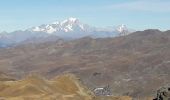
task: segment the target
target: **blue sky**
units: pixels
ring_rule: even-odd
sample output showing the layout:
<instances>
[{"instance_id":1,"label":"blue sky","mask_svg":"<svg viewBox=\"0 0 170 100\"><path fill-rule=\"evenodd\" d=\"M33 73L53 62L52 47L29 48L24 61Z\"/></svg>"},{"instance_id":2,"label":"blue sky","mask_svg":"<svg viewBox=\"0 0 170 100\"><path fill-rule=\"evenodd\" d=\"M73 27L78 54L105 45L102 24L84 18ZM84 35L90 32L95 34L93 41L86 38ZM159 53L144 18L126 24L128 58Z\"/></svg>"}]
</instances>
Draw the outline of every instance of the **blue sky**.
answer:
<instances>
[{"instance_id":1,"label":"blue sky","mask_svg":"<svg viewBox=\"0 0 170 100\"><path fill-rule=\"evenodd\" d=\"M57 20L63 20L70 17L75 17L79 19L81 21L88 24L95 26L103 27L110 26L116 26L122 24L124 24L133 29L140 30L152 28L153 29L157 28L158 29L165 30L170 29L170 0L0 0L0 32L3 31L8 31L8 32L21 29L24 30L24 29L39 25L44 24L50 23Z\"/></svg>"}]
</instances>

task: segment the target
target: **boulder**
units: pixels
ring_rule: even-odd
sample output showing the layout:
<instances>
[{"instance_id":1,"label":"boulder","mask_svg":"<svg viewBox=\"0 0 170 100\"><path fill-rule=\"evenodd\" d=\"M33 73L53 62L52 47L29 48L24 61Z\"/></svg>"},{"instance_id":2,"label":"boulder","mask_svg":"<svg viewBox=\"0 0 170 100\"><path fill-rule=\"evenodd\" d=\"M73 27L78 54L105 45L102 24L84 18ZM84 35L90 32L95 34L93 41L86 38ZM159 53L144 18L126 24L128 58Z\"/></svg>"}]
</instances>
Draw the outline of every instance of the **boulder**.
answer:
<instances>
[{"instance_id":1,"label":"boulder","mask_svg":"<svg viewBox=\"0 0 170 100\"><path fill-rule=\"evenodd\" d=\"M157 96L155 100L170 100L170 86L166 86L168 87L163 87L158 90L157 91Z\"/></svg>"}]
</instances>

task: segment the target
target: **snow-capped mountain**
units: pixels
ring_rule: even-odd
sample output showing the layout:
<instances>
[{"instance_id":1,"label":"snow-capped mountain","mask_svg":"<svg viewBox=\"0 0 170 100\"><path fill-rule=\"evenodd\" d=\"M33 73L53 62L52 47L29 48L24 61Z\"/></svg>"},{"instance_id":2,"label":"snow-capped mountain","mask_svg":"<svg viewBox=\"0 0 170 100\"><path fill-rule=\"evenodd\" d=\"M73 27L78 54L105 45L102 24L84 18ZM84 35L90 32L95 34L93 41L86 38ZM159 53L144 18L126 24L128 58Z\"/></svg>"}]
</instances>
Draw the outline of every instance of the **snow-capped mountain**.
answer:
<instances>
[{"instance_id":1,"label":"snow-capped mountain","mask_svg":"<svg viewBox=\"0 0 170 100\"><path fill-rule=\"evenodd\" d=\"M39 26L28 29L28 31L35 32L43 32L49 34L54 34L60 36L62 32L63 33L70 33L75 32L73 33L79 32L83 33L85 32L84 36L85 35L91 35L87 33L89 33L100 32L100 34L96 34L99 35L101 34L101 32L105 32L109 33L107 32L118 33L115 35L119 35L118 34L122 36L122 35L126 35L130 32L126 26L126 25L123 24L116 27L117 28L112 27L98 28L93 27L86 24L82 23L76 18L69 18L61 22L57 21L58 22L52 22L54 23ZM79 34L74 34L77 35L81 35ZM65 34L68 35L70 34Z\"/></svg>"},{"instance_id":2,"label":"snow-capped mountain","mask_svg":"<svg viewBox=\"0 0 170 100\"><path fill-rule=\"evenodd\" d=\"M119 26L117 26L116 30L119 34L120 32L120 36L124 36L129 34L130 32L130 30L126 27L127 26L123 24Z\"/></svg>"},{"instance_id":3,"label":"snow-capped mountain","mask_svg":"<svg viewBox=\"0 0 170 100\"><path fill-rule=\"evenodd\" d=\"M128 30L126 26L127 25L121 24L123 25L118 26L116 30L121 33Z\"/></svg>"},{"instance_id":4,"label":"snow-capped mountain","mask_svg":"<svg viewBox=\"0 0 170 100\"><path fill-rule=\"evenodd\" d=\"M69 18L61 22L54 22L50 24L43 25L31 28L30 30L29 28L29 31L36 32L44 32L50 34L54 34L59 32L63 32L67 33L77 31L75 32L80 32L84 31L86 32L93 31L91 27L86 24L81 23L77 18Z\"/></svg>"},{"instance_id":5,"label":"snow-capped mountain","mask_svg":"<svg viewBox=\"0 0 170 100\"><path fill-rule=\"evenodd\" d=\"M129 34L130 31L128 29L125 25L121 25L115 28L113 27L101 28L93 27L89 25L85 24L81 22L76 18L69 18L61 22L57 21L50 24L46 24L30 28L26 30L22 31L21 30L12 32L10 33L1 33L0 36L0 47L7 47L5 46L21 43L24 41L24 42L28 40L34 39L34 42L36 39L40 39L41 41L49 39L50 42L50 39L49 37L56 37L56 39L62 38L63 39L74 39L81 38L87 36L89 36L95 38L99 38L112 37L125 35ZM55 40L54 38L51 40ZM45 39L46 38L48 39Z\"/></svg>"}]
</instances>

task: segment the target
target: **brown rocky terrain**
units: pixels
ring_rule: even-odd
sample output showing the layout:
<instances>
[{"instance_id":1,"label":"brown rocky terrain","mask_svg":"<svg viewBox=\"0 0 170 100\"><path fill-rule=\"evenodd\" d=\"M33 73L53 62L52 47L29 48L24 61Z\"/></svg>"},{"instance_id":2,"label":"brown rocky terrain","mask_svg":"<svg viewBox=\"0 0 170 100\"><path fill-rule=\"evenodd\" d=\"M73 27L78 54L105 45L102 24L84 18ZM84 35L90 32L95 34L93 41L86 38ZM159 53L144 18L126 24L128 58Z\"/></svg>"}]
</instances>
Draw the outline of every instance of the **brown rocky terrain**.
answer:
<instances>
[{"instance_id":1,"label":"brown rocky terrain","mask_svg":"<svg viewBox=\"0 0 170 100\"><path fill-rule=\"evenodd\" d=\"M61 40L53 42L49 42L37 44L32 43L20 45L15 47L0 49L0 68L2 72L7 73L11 76L15 76L15 78L21 78L28 75L30 73L37 73L46 77L47 78L52 78L58 75L65 73L72 73L78 76L82 80L85 85L92 90L95 88L104 86L109 85L114 96L125 95L131 96L137 98L153 97L157 89L162 86L169 84L170 80L170 66L170 31L162 32L158 30L147 30L143 31L139 31L126 36L117 37L113 38L102 38L94 39L87 37L71 41L65 41Z\"/></svg>"}]
</instances>

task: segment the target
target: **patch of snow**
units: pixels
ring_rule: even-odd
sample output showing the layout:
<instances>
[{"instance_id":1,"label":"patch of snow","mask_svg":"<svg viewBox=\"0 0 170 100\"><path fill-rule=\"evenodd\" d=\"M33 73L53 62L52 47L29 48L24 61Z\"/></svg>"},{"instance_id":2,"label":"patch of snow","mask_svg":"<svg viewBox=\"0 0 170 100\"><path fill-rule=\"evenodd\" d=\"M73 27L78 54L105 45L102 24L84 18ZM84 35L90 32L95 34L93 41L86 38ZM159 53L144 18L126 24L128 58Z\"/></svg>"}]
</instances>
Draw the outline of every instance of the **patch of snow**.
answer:
<instances>
[{"instance_id":1,"label":"patch of snow","mask_svg":"<svg viewBox=\"0 0 170 100\"><path fill-rule=\"evenodd\" d=\"M72 18L67 19L72 22L75 22L79 19L75 18L71 17Z\"/></svg>"},{"instance_id":2,"label":"patch of snow","mask_svg":"<svg viewBox=\"0 0 170 100\"><path fill-rule=\"evenodd\" d=\"M51 23L57 25L61 23L57 21L55 22Z\"/></svg>"},{"instance_id":3,"label":"patch of snow","mask_svg":"<svg viewBox=\"0 0 170 100\"><path fill-rule=\"evenodd\" d=\"M127 31L127 29L126 25L123 24L121 25L117 28L117 32L118 31L121 33L125 31L126 29Z\"/></svg>"},{"instance_id":4,"label":"patch of snow","mask_svg":"<svg viewBox=\"0 0 170 100\"><path fill-rule=\"evenodd\" d=\"M40 31L42 30L38 27L35 27L34 29L33 27L33 31Z\"/></svg>"}]
</instances>

